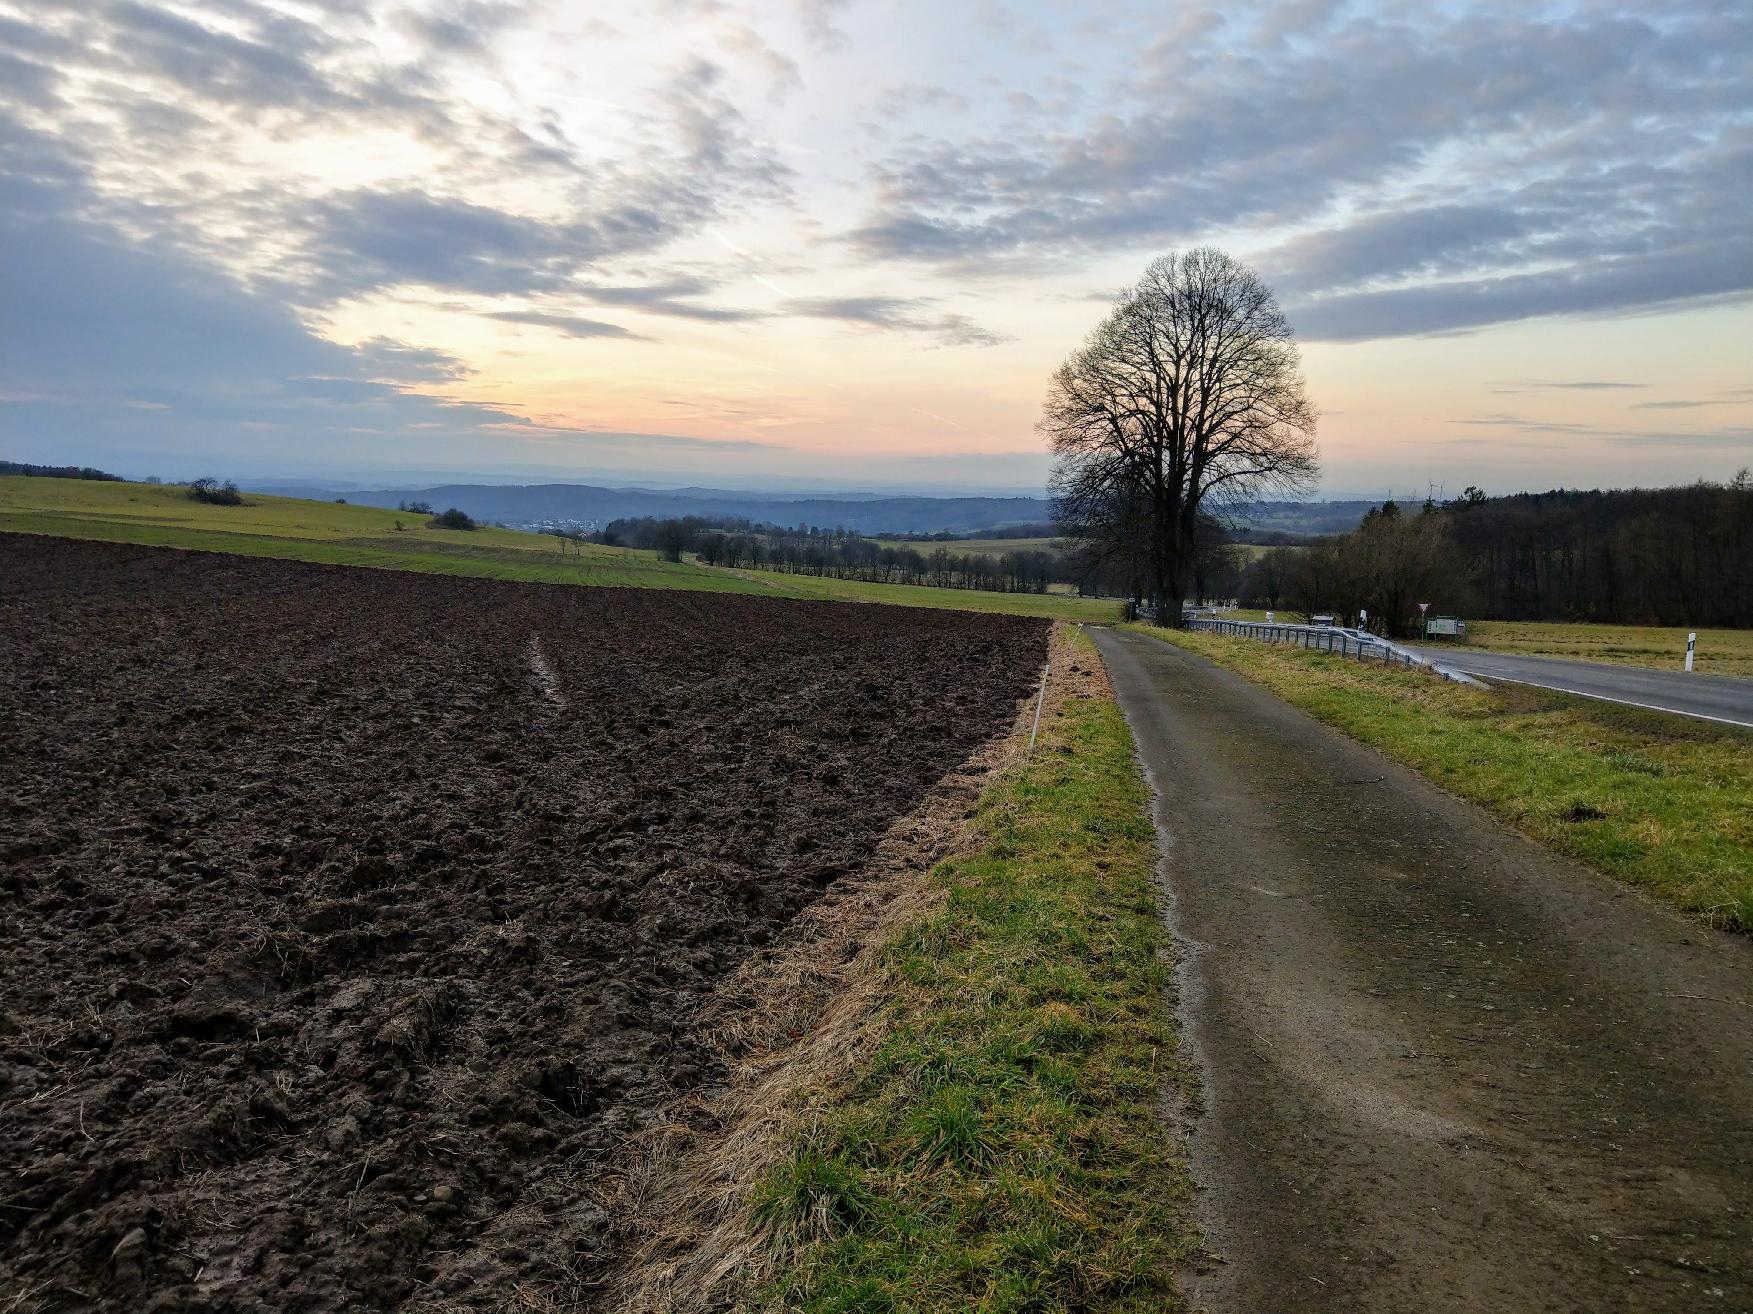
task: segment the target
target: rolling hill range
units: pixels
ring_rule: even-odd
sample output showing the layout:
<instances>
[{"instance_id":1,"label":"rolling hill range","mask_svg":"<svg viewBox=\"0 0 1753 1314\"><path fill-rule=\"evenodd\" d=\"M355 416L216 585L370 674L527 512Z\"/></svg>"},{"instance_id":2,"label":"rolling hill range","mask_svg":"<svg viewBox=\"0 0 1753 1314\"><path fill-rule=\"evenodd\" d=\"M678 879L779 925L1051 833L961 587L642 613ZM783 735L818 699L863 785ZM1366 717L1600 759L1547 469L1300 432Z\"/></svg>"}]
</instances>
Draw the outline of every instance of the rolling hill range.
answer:
<instances>
[{"instance_id":1,"label":"rolling hill range","mask_svg":"<svg viewBox=\"0 0 1753 1314\"><path fill-rule=\"evenodd\" d=\"M791 527L810 525L849 529L864 534L951 532L959 533L1050 519L1046 498L952 497L787 497L702 488L659 490L574 484L498 485L456 484L427 488L347 491L349 503L391 508L408 499L420 499L437 507L456 506L478 519L518 526L562 521L603 523L623 517L739 517ZM315 487L308 489L276 488L281 495L326 499L334 494Z\"/></svg>"}]
</instances>

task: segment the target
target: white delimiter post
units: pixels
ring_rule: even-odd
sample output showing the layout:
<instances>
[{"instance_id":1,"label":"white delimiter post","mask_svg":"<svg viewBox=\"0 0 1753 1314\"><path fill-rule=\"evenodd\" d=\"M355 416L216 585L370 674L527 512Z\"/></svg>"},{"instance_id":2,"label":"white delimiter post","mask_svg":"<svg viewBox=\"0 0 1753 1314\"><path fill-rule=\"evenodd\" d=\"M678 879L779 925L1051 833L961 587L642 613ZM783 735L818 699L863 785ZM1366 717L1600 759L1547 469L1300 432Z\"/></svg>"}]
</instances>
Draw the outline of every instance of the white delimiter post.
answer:
<instances>
[{"instance_id":1,"label":"white delimiter post","mask_svg":"<svg viewBox=\"0 0 1753 1314\"><path fill-rule=\"evenodd\" d=\"M1695 632L1690 632L1687 640L1684 664L1684 670L1691 673L1694 668L1694 655L1697 636Z\"/></svg>"}]
</instances>

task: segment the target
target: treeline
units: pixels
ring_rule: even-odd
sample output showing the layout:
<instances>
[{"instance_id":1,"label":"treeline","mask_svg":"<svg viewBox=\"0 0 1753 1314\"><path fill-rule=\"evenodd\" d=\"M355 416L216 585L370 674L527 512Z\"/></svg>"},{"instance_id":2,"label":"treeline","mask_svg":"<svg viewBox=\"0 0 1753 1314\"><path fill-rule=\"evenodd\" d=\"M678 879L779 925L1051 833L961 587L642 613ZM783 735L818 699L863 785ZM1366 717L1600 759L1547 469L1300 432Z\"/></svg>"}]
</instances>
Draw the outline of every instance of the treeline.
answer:
<instances>
[{"instance_id":1,"label":"treeline","mask_svg":"<svg viewBox=\"0 0 1753 1314\"><path fill-rule=\"evenodd\" d=\"M1330 536L1301 549L1280 549L1264 554L1245 570L1237 599L1245 606L1284 609L1307 616L1329 612L1345 624L1357 624L1394 637L1410 637L1420 632L1420 602L1429 604L1431 614L1478 614L1463 560L1441 509L1431 506L1408 516L1391 500L1367 513L1361 525L1351 533Z\"/></svg>"},{"instance_id":2,"label":"treeline","mask_svg":"<svg viewBox=\"0 0 1753 1314\"><path fill-rule=\"evenodd\" d=\"M1052 539L1058 535L1058 528L1050 522L1024 522L958 532L945 530L932 532L901 532L883 536L899 541L932 543L977 540L1032 539Z\"/></svg>"},{"instance_id":3,"label":"treeline","mask_svg":"<svg viewBox=\"0 0 1753 1314\"><path fill-rule=\"evenodd\" d=\"M1250 564L1240 580L1237 599L1245 606L1332 613L1352 619L1366 610L1374 627L1399 636L1418 632L1420 602L1430 603L1431 614L1457 614L1489 619L1735 627L1753 627L1753 479L1745 471L1732 482L1653 490L1562 491L1491 498L1472 487L1458 500L1405 513L1391 501L1367 514L1358 529L1296 549L1275 551Z\"/></svg>"},{"instance_id":4,"label":"treeline","mask_svg":"<svg viewBox=\"0 0 1753 1314\"><path fill-rule=\"evenodd\" d=\"M1486 499L1483 495L1449 505L1446 517L1485 615L1501 619L1565 619L1619 623L1753 627L1753 477L1744 469L1732 482L1662 489L1543 493Z\"/></svg>"},{"instance_id":5,"label":"treeline","mask_svg":"<svg viewBox=\"0 0 1753 1314\"><path fill-rule=\"evenodd\" d=\"M6 461L0 461L0 476L20 476L77 479L122 482L121 476L90 467L45 465Z\"/></svg>"},{"instance_id":6,"label":"treeline","mask_svg":"<svg viewBox=\"0 0 1753 1314\"><path fill-rule=\"evenodd\" d=\"M809 526L790 528L738 519L686 518L644 518L615 520L591 538L603 543L654 550L672 562L691 552L704 564L734 569L746 567L869 582L914 584L1006 592L1045 592L1060 574L1056 555L1045 551L1019 551L1000 554L956 553L942 543L923 551L907 546L889 546L844 529Z\"/></svg>"},{"instance_id":7,"label":"treeline","mask_svg":"<svg viewBox=\"0 0 1753 1314\"><path fill-rule=\"evenodd\" d=\"M1236 532L1208 514L1199 514L1184 561L1186 598L1197 603L1229 601L1238 595L1249 559ZM1142 550L1132 551L1111 541L1075 544L1066 551L1061 568L1066 580L1086 596L1123 597L1138 602L1148 597L1149 583L1148 554Z\"/></svg>"}]
</instances>

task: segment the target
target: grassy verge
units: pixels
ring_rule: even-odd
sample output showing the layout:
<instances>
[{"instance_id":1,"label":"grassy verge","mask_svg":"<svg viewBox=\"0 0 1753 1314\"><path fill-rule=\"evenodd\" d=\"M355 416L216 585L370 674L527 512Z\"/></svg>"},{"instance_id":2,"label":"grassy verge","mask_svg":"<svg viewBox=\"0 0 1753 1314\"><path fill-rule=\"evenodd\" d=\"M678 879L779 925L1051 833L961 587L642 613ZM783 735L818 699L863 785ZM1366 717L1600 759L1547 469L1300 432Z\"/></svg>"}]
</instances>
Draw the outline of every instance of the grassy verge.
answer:
<instances>
[{"instance_id":1,"label":"grassy verge","mask_svg":"<svg viewBox=\"0 0 1753 1314\"><path fill-rule=\"evenodd\" d=\"M1689 631L1686 627L1624 626L1585 623L1470 621L1468 640L1462 647L1524 655L1562 657L1675 671L1682 670L1688 632L1698 634L1695 669L1702 673L1753 679L1753 630L1707 629ZM1231 609L1223 613L1226 620L1265 621L1265 610ZM1302 615L1285 609L1274 613L1279 621L1301 622Z\"/></svg>"},{"instance_id":2,"label":"grassy verge","mask_svg":"<svg viewBox=\"0 0 1753 1314\"><path fill-rule=\"evenodd\" d=\"M1186 1081L1167 1013L1168 951L1153 879L1157 848L1129 735L1111 695L1093 682L1045 724L1036 753L989 788L978 816L979 846L932 874L947 895L939 909L897 933L887 946L886 1038L756 1191L756 1216L777 1253L778 1275L761 1294L765 1306L804 1311L931 1311L1164 1310L1178 1308L1169 1273L1192 1246L1185 1210L1191 1189L1177 1140L1164 1124L1163 1096ZM1078 635L1080 663L1095 666L1094 650Z\"/></svg>"},{"instance_id":3,"label":"grassy verge","mask_svg":"<svg viewBox=\"0 0 1753 1314\"><path fill-rule=\"evenodd\" d=\"M362 506L248 494L246 506L222 507L190 501L178 486L0 476L0 530L335 564L534 582L719 591L994 612L1072 620L1109 620L1118 616L1118 604L1059 594L1034 595L868 583L759 571L733 571L661 560L656 552L565 543L552 536L483 527L474 531L429 529L424 515Z\"/></svg>"},{"instance_id":4,"label":"grassy verge","mask_svg":"<svg viewBox=\"0 0 1753 1314\"><path fill-rule=\"evenodd\" d=\"M1239 672L1313 715L1480 805L1535 839L1728 929L1753 930L1753 733L1520 686L1475 689L1437 681L1424 674L1356 664L1337 657L1228 637L1140 628Z\"/></svg>"},{"instance_id":5,"label":"grassy verge","mask_svg":"<svg viewBox=\"0 0 1753 1314\"><path fill-rule=\"evenodd\" d=\"M1682 669L1688 629L1671 627L1485 621L1469 623L1469 646L1517 654L1557 656L1678 671ZM1753 630L1698 629L1695 670L1704 673L1753 678Z\"/></svg>"}]
</instances>

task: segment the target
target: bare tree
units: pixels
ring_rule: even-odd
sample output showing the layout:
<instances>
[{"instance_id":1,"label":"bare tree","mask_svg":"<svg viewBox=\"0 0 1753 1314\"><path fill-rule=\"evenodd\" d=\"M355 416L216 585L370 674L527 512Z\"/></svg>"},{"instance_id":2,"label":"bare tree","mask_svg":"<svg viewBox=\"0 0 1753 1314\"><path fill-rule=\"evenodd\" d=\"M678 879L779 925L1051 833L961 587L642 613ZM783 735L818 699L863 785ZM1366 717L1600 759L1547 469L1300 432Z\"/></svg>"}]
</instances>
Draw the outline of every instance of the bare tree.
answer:
<instances>
[{"instance_id":1,"label":"bare tree","mask_svg":"<svg viewBox=\"0 0 1753 1314\"><path fill-rule=\"evenodd\" d=\"M1296 495L1312 488L1318 469L1314 435L1317 413L1307 394L1292 333L1270 290L1255 274L1220 251L1203 248L1158 259L1052 378L1040 426L1057 456L1051 482L1056 517L1067 533L1097 545L1110 560L1137 560L1144 590L1162 615L1178 619L1198 539L1199 518L1267 494Z\"/></svg>"}]
</instances>

